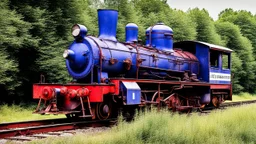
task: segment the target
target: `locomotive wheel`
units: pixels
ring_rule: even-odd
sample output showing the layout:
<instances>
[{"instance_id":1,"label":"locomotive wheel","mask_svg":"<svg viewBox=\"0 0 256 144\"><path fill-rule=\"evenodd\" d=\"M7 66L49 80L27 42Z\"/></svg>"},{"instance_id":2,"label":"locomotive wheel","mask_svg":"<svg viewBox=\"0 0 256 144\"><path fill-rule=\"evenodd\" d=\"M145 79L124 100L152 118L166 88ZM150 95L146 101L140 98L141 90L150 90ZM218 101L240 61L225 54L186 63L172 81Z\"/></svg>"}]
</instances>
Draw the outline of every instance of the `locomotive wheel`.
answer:
<instances>
[{"instance_id":1,"label":"locomotive wheel","mask_svg":"<svg viewBox=\"0 0 256 144\"><path fill-rule=\"evenodd\" d=\"M212 105L217 108L220 106L220 103L217 96L213 96L212 101Z\"/></svg>"},{"instance_id":2,"label":"locomotive wheel","mask_svg":"<svg viewBox=\"0 0 256 144\"><path fill-rule=\"evenodd\" d=\"M98 119L103 120L107 119L111 116L112 112L112 104L109 102L103 102L101 103L97 103L96 108L96 115Z\"/></svg>"},{"instance_id":3,"label":"locomotive wheel","mask_svg":"<svg viewBox=\"0 0 256 144\"><path fill-rule=\"evenodd\" d=\"M167 107L172 108L172 110L174 113L177 109L177 107L181 106L181 102L178 96L174 96L170 97L169 101L170 99L169 106Z\"/></svg>"}]
</instances>

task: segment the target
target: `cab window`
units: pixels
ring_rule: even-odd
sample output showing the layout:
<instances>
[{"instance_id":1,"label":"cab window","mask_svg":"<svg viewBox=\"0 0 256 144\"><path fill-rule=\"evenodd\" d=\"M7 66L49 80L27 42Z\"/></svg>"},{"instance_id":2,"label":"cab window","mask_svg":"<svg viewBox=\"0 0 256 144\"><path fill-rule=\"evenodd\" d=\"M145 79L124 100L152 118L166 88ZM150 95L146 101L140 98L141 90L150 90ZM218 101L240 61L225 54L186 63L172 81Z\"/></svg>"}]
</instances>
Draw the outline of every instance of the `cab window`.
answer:
<instances>
[{"instance_id":1,"label":"cab window","mask_svg":"<svg viewBox=\"0 0 256 144\"><path fill-rule=\"evenodd\" d=\"M230 54L226 53L222 53L222 69L230 69Z\"/></svg>"},{"instance_id":2,"label":"cab window","mask_svg":"<svg viewBox=\"0 0 256 144\"><path fill-rule=\"evenodd\" d=\"M210 51L210 66L214 68L218 68L219 66L219 53L216 51Z\"/></svg>"}]
</instances>

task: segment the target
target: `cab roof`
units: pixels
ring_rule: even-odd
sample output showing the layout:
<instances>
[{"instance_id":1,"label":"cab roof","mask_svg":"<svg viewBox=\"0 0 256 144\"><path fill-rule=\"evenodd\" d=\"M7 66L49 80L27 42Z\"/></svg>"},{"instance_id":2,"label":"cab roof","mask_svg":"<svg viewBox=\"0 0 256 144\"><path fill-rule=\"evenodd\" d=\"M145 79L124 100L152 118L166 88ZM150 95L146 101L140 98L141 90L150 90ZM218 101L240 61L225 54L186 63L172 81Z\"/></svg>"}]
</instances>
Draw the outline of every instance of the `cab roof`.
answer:
<instances>
[{"instance_id":1,"label":"cab roof","mask_svg":"<svg viewBox=\"0 0 256 144\"><path fill-rule=\"evenodd\" d=\"M204 42L198 41L179 41L181 42L176 42L175 41L174 46L176 45L191 44L201 44L207 46L211 49L213 50L222 51L230 53L234 50L231 50L231 49L221 46L212 44Z\"/></svg>"}]
</instances>

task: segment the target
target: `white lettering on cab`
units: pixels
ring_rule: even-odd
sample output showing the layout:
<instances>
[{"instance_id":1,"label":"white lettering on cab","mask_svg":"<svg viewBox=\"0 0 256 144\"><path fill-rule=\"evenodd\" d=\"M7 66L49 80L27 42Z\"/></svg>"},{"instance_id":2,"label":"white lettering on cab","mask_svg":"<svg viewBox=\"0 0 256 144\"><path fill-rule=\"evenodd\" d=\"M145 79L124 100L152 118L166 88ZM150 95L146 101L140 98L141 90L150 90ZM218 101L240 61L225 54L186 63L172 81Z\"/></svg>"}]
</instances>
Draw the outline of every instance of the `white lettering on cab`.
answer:
<instances>
[{"instance_id":1,"label":"white lettering on cab","mask_svg":"<svg viewBox=\"0 0 256 144\"><path fill-rule=\"evenodd\" d=\"M210 81L231 81L231 75L229 74L218 73L210 72Z\"/></svg>"}]
</instances>

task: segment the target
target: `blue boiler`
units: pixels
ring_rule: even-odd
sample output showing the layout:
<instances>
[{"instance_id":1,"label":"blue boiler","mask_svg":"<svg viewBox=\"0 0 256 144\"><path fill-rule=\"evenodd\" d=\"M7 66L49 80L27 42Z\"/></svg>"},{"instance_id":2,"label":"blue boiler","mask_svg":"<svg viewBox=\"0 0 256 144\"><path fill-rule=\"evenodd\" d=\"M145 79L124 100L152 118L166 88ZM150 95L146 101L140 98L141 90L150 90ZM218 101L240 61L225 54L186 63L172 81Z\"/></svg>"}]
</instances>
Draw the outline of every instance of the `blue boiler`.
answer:
<instances>
[{"instance_id":1,"label":"blue boiler","mask_svg":"<svg viewBox=\"0 0 256 144\"><path fill-rule=\"evenodd\" d=\"M72 33L76 40L69 46L69 49L64 51L63 57L66 58L66 64L69 74L75 79L83 79L89 77L92 73L97 75L98 83L103 79L101 78L120 77L138 78L138 73L141 74L146 72L153 74L157 72L158 75L166 75L170 72L184 73L186 71L193 73L198 74L199 68L198 59L191 53L177 49L173 49L173 33L172 29L162 23L158 23L150 28L146 31L147 39L147 45L142 45L137 43L138 27L134 24L128 24L126 28L126 43L119 43L116 38L116 31L118 12L114 10L98 10L99 28L99 37L87 36L87 28L78 24L72 27Z\"/></svg>"}]
</instances>

